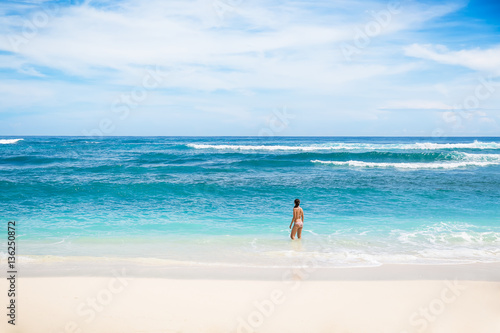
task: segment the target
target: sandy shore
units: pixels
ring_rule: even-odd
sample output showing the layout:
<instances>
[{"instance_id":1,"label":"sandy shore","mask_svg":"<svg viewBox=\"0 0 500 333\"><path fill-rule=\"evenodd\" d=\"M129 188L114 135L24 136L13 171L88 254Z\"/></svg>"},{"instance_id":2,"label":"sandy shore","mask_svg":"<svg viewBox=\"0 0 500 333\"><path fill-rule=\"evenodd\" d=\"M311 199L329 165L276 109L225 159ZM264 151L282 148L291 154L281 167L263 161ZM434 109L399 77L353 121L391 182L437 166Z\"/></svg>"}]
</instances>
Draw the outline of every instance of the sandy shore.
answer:
<instances>
[{"instance_id":1,"label":"sandy shore","mask_svg":"<svg viewBox=\"0 0 500 333\"><path fill-rule=\"evenodd\" d=\"M9 325L5 314L0 326L2 332L35 332L39 333L80 332L149 332L153 333L180 332L332 332L409 333L413 332L486 333L500 332L500 285L498 265L416 266L401 265L372 268L316 270L294 269L278 269L271 273L249 273L251 278L244 279L246 271L238 268L238 274L226 269L184 270L184 278L159 272L166 276L146 277L139 268L116 265L103 276L63 276L25 267L24 273L19 275L16 286L16 326ZM7 304L8 279L3 278L0 283L3 304Z\"/></svg>"}]
</instances>

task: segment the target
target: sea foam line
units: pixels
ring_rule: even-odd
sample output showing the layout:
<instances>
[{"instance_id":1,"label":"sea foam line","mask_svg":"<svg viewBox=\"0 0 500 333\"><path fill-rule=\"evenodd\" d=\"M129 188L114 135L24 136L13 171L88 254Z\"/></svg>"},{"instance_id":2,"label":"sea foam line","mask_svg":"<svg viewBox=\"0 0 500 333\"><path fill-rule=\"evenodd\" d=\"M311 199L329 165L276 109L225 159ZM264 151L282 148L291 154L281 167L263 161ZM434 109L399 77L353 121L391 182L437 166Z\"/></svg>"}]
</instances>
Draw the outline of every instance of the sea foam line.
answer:
<instances>
[{"instance_id":1,"label":"sea foam line","mask_svg":"<svg viewBox=\"0 0 500 333\"><path fill-rule=\"evenodd\" d=\"M347 161L331 161L311 160L312 163L316 163L333 165L338 166L345 166L363 168L387 168L410 169L450 169L461 168L471 166L478 166L482 167L494 165L500 165L500 161L473 161L451 162L427 163L400 163L378 162L373 162L353 161L355 160Z\"/></svg>"},{"instance_id":2,"label":"sea foam line","mask_svg":"<svg viewBox=\"0 0 500 333\"><path fill-rule=\"evenodd\" d=\"M483 162L496 162L500 163L500 154L474 154L466 153L460 152L462 153L457 153L457 159L462 161Z\"/></svg>"},{"instance_id":3,"label":"sea foam line","mask_svg":"<svg viewBox=\"0 0 500 333\"><path fill-rule=\"evenodd\" d=\"M246 151L317 151L340 150L427 150L450 149L500 149L500 142L481 142L476 140L472 143L433 143L429 142L406 144L376 144L354 143L332 143L320 145L297 146L277 145L242 145L220 144L197 144L191 143L186 146L197 149L235 150Z\"/></svg>"},{"instance_id":4,"label":"sea foam line","mask_svg":"<svg viewBox=\"0 0 500 333\"><path fill-rule=\"evenodd\" d=\"M19 142L17 141L25 140L21 138L19 139L0 139L0 144L13 144Z\"/></svg>"}]
</instances>

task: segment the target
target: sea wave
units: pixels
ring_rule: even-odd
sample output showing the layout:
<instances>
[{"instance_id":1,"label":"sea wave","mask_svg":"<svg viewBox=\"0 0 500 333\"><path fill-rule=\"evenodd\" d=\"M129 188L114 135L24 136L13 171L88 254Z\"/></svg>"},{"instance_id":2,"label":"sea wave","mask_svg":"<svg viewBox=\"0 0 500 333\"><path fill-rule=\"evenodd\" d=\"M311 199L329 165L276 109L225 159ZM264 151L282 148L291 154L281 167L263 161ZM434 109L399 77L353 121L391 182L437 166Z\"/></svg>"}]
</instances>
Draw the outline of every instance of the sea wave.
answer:
<instances>
[{"instance_id":1,"label":"sea wave","mask_svg":"<svg viewBox=\"0 0 500 333\"><path fill-rule=\"evenodd\" d=\"M499 244L500 240L500 232L492 230L474 230L478 228L472 225L464 224L460 225L456 224L440 223L441 224L431 225L420 229L407 231L408 230L394 230L392 234L397 235L397 240L403 244L416 245L420 247L425 247L437 245L440 246L450 246L454 247L459 246L468 246L487 245L494 246Z\"/></svg>"},{"instance_id":2,"label":"sea wave","mask_svg":"<svg viewBox=\"0 0 500 333\"><path fill-rule=\"evenodd\" d=\"M466 161L483 162L496 162L500 163L500 154L475 154L465 153L461 152L463 153L458 153L454 154L455 158L455 159L460 160Z\"/></svg>"},{"instance_id":3,"label":"sea wave","mask_svg":"<svg viewBox=\"0 0 500 333\"><path fill-rule=\"evenodd\" d=\"M364 168L389 168L412 169L451 169L477 166L482 167L494 165L500 165L500 154L474 154L459 152L449 154L452 160L429 162L372 162L355 160L343 161L310 160L313 163L325 164L337 166L344 166Z\"/></svg>"},{"instance_id":4,"label":"sea wave","mask_svg":"<svg viewBox=\"0 0 500 333\"><path fill-rule=\"evenodd\" d=\"M311 160L312 164L313 163L327 164L337 166L345 166L363 168L387 168L410 169L452 169L476 166L481 167L489 166L494 165L500 165L500 161L472 161L450 162L422 163L398 163L378 162L348 161L331 161Z\"/></svg>"},{"instance_id":5,"label":"sea wave","mask_svg":"<svg viewBox=\"0 0 500 333\"><path fill-rule=\"evenodd\" d=\"M18 142L22 140L25 140L21 138L19 139L0 139L0 144L13 144Z\"/></svg>"},{"instance_id":6,"label":"sea wave","mask_svg":"<svg viewBox=\"0 0 500 333\"><path fill-rule=\"evenodd\" d=\"M196 149L234 150L239 151L320 151L343 150L429 150L452 149L500 149L500 142L481 142L477 140L471 143L445 143L419 142L407 144L386 144L352 143L332 143L324 144L302 145L242 145L220 144L200 144L190 143L186 146Z\"/></svg>"}]
</instances>

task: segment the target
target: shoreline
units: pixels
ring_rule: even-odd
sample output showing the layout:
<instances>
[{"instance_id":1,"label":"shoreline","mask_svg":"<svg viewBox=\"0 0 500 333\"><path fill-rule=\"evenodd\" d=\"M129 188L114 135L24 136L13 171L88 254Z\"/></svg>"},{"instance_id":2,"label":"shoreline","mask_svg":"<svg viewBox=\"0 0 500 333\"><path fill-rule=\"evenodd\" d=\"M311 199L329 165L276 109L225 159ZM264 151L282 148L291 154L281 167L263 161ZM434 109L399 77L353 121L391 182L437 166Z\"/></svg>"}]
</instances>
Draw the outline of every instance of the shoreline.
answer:
<instances>
[{"instance_id":1,"label":"shoreline","mask_svg":"<svg viewBox=\"0 0 500 333\"><path fill-rule=\"evenodd\" d=\"M414 280L440 280L451 279L500 282L500 263L429 264L383 264L378 266L360 267L351 266L343 267L322 267L306 262L298 266L268 267L244 266L228 266L213 264L189 264L179 265L174 263L166 265L159 261L140 262L140 260L100 258L96 260L88 257L77 261L31 262L23 262L18 264L20 277L100 277L111 276L116 272L126 271L129 276L144 278L190 279L233 280L259 280L278 281L289 275L313 281L341 281Z\"/></svg>"}]
</instances>

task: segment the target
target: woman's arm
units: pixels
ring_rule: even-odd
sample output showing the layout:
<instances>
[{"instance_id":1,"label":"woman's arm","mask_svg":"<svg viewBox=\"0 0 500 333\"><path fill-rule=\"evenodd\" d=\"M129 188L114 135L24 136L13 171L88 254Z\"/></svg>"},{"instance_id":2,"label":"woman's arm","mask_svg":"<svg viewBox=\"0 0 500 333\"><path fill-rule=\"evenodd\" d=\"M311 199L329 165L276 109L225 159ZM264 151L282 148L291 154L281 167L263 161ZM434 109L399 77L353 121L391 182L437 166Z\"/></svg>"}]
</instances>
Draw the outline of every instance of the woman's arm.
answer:
<instances>
[{"instance_id":1,"label":"woman's arm","mask_svg":"<svg viewBox=\"0 0 500 333\"><path fill-rule=\"evenodd\" d=\"M292 218L289 228L291 229L292 227L292 225L294 221L294 217L295 211L293 211Z\"/></svg>"},{"instance_id":2,"label":"woman's arm","mask_svg":"<svg viewBox=\"0 0 500 333\"><path fill-rule=\"evenodd\" d=\"M302 219L303 223L304 221L304 214L303 209L301 209Z\"/></svg>"}]
</instances>

